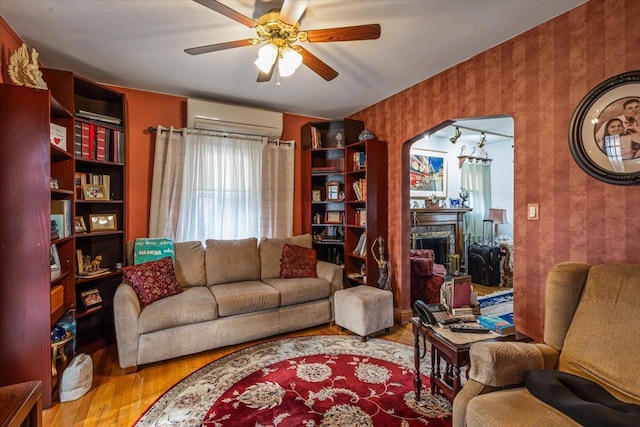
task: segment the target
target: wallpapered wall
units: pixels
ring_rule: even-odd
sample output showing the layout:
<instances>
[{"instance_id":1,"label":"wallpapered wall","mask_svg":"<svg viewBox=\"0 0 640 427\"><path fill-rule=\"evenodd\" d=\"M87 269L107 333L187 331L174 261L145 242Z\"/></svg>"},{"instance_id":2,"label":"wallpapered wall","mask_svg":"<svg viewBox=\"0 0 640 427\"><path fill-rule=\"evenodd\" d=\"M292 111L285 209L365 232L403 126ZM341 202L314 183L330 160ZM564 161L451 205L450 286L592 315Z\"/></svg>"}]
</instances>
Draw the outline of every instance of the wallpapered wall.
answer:
<instances>
[{"instance_id":1,"label":"wallpapered wall","mask_svg":"<svg viewBox=\"0 0 640 427\"><path fill-rule=\"evenodd\" d=\"M409 309L408 287L399 284L409 284L407 240L409 222L408 203L403 203L403 195L406 191L406 172L403 168L403 145L407 140L447 119L508 114L515 119L515 160L514 249L517 259L514 274L515 300L515 318L520 330L538 339L542 337L544 306L544 284L546 273L558 261L575 261L593 264L608 262L640 262L640 224L635 211L640 205L640 188L609 185L591 178L578 167L571 156L568 146L568 129L573 110L587 92L602 81L621 72L640 69L640 36L637 19L640 14L640 2L633 0L593 0L556 18L364 110L352 116L362 121L389 145L389 243L393 272L395 276L396 312L406 314ZM526 203L540 203L540 221L526 220Z\"/></svg>"}]
</instances>

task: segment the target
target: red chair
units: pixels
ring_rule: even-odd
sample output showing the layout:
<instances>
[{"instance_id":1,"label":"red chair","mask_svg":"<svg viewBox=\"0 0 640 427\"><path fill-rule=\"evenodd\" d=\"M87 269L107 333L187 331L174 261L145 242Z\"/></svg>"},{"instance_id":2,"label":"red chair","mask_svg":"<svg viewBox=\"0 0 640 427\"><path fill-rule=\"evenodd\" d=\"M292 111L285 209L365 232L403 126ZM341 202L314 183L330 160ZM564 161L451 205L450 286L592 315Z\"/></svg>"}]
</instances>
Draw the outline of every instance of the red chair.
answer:
<instances>
[{"instance_id":1,"label":"red chair","mask_svg":"<svg viewBox=\"0 0 640 427\"><path fill-rule=\"evenodd\" d=\"M445 266L434 262L435 256L434 251L430 249L412 249L410 252L410 268L411 302L412 306L415 301L419 299L429 304L440 302L440 289L444 282L447 272Z\"/></svg>"}]
</instances>

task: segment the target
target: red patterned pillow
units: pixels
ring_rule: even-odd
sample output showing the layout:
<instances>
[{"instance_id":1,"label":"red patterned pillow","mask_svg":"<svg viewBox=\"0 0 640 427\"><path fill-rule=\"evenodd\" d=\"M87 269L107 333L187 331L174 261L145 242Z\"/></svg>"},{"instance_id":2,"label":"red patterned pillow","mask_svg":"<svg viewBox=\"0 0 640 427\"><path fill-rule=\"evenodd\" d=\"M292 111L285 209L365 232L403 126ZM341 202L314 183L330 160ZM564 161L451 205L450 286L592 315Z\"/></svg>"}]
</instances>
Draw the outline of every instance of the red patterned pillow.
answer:
<instances>
[{"instance_id":1,"label":"red patterned pillow","mask_svg":"<svg viewBox=\"0 0 640 427\"><path fill-rule=\"evenodd\" d=\"M280 276L282 278L313 278L317 277L316 270L316 250L299 246L287 244L285 243L283 250L281 261Z\"/></svg>"},{"instance_id":2,"label":"red patterned pillow","mask_svg":"<svg viewBox=\"0 0 640 427\"><path fill-rule=\"evenodd\" d=\"M183 292L177 281L171 257L167 257L156 261L152 261L136 265L129 266L122 268L124 278L132 287L136 291L142 308L160 299Z\"/></svg>"}]
</instances>

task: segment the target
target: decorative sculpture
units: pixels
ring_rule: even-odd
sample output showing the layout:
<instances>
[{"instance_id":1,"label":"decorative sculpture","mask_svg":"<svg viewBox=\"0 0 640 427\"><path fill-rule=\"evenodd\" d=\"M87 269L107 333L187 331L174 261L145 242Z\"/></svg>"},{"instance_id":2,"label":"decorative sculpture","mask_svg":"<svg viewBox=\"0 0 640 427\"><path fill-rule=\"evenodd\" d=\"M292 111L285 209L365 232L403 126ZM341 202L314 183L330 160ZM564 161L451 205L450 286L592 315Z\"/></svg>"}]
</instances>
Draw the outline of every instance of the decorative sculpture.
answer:
<instances>
[{"instance_id":1,"label":"decorative sculpture","mask_svg":"<svg viewBox=\"0 0 640 427\"><path fill-rule=\"evenodd\" d=\"M11 55L8 67L8 73L11 79L16 85L43 89L47 89L47 85L42 78L42 73L39 69L38 58L39 55L35 49L31 49L31 56L25 43L19 48Z\"/></svg>"},{"instance_id":2,"label":"decorative sculpture","mask_svg":"<svg viewBox=\"0 0 640 427\"><path fill-rule=\"evenodd\" d=\"M385 260L384 255L384 238L380 236L374 240L371 248L372 256L376 261L378 265L379 271L379 277L377 282L378 288L385 290L391 290L391 277L389 269L389 263ZM375 256L375 247L377 241L378 246L378 250L379 258Z\"/></svg>"}]
</instances>

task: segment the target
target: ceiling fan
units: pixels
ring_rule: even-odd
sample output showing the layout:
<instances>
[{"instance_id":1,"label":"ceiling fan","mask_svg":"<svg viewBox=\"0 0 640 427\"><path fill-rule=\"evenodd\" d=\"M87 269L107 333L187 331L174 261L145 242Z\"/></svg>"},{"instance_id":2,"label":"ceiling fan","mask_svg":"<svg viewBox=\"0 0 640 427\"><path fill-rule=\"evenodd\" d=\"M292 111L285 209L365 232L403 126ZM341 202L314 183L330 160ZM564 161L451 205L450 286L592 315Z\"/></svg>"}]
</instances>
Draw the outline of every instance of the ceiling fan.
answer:
<instances>
[{"instance_id":1,"label":"ceiling fan","mask_svg":"<svg viewBox=\"0 0 640 427\"><path fill-rule=\"evenodd\" d=\"M256 21L215 0L193 0L208 8L255 30L258 37L253 38L226 42L185 49L186 54L196 55L239 47L264 44L255 63L260 70L257 81L262 82L270 81L277 63L279 76L287 76L292 74L302 63L327 81L333 80L339 73L298 43L309 43L366 40L376 39L380 37L381 29L380 24L373 24L303 31L299 29L299 20L306 9L309 0L284 0L280 10L275 9L263 15Z\"/></svg>"}]
</instances>

